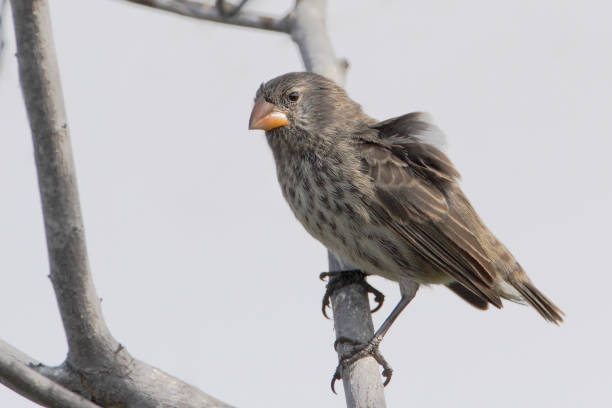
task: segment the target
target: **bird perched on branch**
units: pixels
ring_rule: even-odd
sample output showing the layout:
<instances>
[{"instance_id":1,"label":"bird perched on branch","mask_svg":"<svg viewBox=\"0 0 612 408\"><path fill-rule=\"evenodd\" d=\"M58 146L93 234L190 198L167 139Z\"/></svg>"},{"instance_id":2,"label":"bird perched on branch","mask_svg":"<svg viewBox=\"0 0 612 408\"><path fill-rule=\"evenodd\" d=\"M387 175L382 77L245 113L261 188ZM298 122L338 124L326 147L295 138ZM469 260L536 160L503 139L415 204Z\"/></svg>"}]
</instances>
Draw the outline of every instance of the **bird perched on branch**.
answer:
<instances>
[{"instance_id":1,"label":"bird perched on branch","mask_svg":"<svg viewBox=\"0 0 612 408\"><path fill-rule=\"evenodd\" d=\"M383 375L389 380L392 372L378 351L378 345L393 322L415 295L420 284L443 284L472 305L484 310L490 305L501 308L503 299L528 303L550 322L561 323L563 312L536 288L509 251L486 227L459 187L459 174L442 150L446 138L425 113L413 113L380 122L366 115L358 104L349 98L340 86L317 74L303 72L286 74L262 84L257 93L248 128L265 130L276 163L278 179L284 196L295 215L309 233L333 252L365 272L378 275L399 283L402 298L370 342L342 360L333 379L341 378L341 368L368 354L374 356L384 367Z\"/></svg>"}]
</instances>

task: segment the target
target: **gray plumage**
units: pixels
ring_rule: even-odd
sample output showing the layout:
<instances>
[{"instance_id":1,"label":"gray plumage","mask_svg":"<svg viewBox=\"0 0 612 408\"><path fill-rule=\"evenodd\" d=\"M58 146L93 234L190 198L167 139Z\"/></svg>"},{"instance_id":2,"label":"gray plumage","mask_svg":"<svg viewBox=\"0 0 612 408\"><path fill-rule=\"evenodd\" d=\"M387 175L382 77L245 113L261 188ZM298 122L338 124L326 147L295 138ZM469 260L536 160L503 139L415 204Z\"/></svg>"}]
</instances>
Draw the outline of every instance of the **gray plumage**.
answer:
<instances>
[{"instance_id":1,"label":"gray plumage","mask_svg":"<svg viewBox=\"0 0 612 408\"><path fill-rule=\"evenodd\" d=\"M459 174L442 150L445 141L442 133L424 113L412 113L381 122L376 121L365 114L359 105L350 99L342 88L321 76L309 73L289 73L263 84L257 92L256 101L263 101L286 117L286 124L269 129L266 136L273 153L282 192L294 214L310 234L332 251L366 272L399 282L402 291L413 281L423 284L443 284L475 307L486 309L489 303L501 309L501 298L530 303L546 320L557 323L562 321L562 312L537 289L511 254L485 226L458 185Z\"/></svg>"}]
</instances>

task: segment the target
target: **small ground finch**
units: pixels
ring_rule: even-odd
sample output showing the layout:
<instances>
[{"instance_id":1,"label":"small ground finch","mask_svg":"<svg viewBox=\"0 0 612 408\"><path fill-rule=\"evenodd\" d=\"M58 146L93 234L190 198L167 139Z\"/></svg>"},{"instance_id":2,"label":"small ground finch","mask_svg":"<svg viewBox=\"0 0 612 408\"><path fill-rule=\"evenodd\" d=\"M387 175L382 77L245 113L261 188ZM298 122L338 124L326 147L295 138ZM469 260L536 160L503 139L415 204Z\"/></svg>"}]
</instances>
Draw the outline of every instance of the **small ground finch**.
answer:
<instances>
[{"instance_id":1,"label":"small ground finch","mask_svg":"<svg viewBox=\"0 0 612 408\"><path fill-rule=\"evenodd\" d=\"M478 309L487 309L489 304L502 308L501 298L531 304L546 320L556 323L562 322L562 312L535 287L512 255L485 226L458 185L459 174L442 150L444 136L424 113L413 113L379 122L366 115L358 104L349 98L343 89L328 79L312 73L290 73L271 80L261 86L257 92L249 126L253 129L263 129L273 153L282 192L295 215L309 233L333 252L367 273L379 275L399 283L402 299L362 353L351 356L349 362L366 354L378 354L377 345L395 319L416 293L419 284L443 284Z\"/></svg>"}]
</instances>

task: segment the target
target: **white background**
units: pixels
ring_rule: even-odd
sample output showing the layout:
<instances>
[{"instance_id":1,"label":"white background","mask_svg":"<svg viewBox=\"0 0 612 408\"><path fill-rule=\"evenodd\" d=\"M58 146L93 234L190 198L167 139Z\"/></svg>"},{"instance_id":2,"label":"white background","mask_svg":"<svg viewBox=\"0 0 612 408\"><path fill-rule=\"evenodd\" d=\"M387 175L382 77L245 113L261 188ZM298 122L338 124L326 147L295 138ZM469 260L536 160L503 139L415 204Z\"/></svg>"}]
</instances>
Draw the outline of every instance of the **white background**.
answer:
<instances>
[{"instance_id":1,"label":"white background","mask_svg":"<svg viewBox=\"0 0 612 408\"><path fill-rule=\"evenodd\" d=\"M328 385L337 360L332 348L334 326L319 313L324 284L316 277L326 269L326 252L294 219L277 186L272 157L262 132L249 132L246 127L255 91L262 81L303 67L295 46L285 35L198 21L113 0L53 0L51 4L56 43L77 168L92 270L107 321L115 337L136 356L237 407L343 407L345 397L332 395ZM606 1L550 1L475 1L332 1L329 8L329 29L337 54L350 60L347 91L372 116L383 119L416 110L430 111L449 138L449 154L462 174L464 189L490 228L507 244L538 286L567 313L561 328L547 323L531 309L510 303L502 310L476 311L443 287L423 288L384 340L382 350L396 372L386 392L389 407L612 407L610 268L612 108L611 5ZM9 23L0 80L0 337L47 364L60 364L67 347L50 282L30 135L17 78L14 35ZM374 315L378 325L399 298L397 286L376 277L370 281L388 295L384 310ZM281 15L291 7L292 1L251 1L248 8ZM1 386L0 407L31 407L31 403Z\"/></svg>"}]
</instances>

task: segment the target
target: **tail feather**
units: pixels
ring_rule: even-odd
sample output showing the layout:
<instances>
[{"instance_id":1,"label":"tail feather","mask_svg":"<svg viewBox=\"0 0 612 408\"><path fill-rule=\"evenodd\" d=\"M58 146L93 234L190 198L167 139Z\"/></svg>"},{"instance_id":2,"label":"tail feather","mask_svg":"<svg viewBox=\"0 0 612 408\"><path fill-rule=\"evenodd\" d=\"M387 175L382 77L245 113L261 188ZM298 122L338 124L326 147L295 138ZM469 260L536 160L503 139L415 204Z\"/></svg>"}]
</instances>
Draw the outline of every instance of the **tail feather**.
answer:
<instances>
[{"instance_id":1,"label":"tail feather","mask_svg":"<svg viewBox=\"0 0 612 408\"><path fill-rule=\"evenodd\" d=\"M546 320L556 324L563 322L563 317L564 313L541 292L529 281L512 279L508 281L520 294L524 300L537 310Z\"/></svg>"},{"instance_id":2,"label":"tail feather","mask_svg":"<svg viewBox=\"0 0 612 408\"><path fill-rule=\"evenodd\" d=\"M475 294L459 283L458 282L454 282L446 285L447 287L464 300L473 306L481 310L485 310L488 309L489 302L478 295Z\"/></svg>"}]
</instances>

